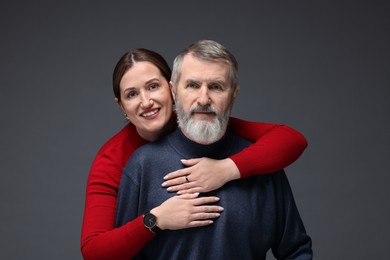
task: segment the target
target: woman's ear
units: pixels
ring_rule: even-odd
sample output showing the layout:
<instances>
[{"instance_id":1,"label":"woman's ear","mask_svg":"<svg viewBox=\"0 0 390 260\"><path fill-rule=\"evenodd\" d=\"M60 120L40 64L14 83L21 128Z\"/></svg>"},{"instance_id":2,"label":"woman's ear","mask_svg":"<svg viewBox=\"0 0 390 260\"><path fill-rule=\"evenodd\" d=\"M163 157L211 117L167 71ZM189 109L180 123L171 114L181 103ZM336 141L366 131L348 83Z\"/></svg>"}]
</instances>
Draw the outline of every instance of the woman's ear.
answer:
<instances>
[{"instance_id":1,"label":"woman's ear","mask_svg":"<svg viewBox=\"0 0 390 260\"><path fill-rule=\"evenodd\" d=\"M114 98L114 99L118 106L119 105L121 108L121 103L118 98Z\"/></svg>"},{"instance_id":2,"label":"woman's ear","mask_svg":"<svg viewBox=\"0 0 390 260\"><path fill-rule=\"evenodd\" d=\"M121 101L117 98L114 99L116 103L121 109L122 110L124 111L123 105L122 105Z\"/></svg>"},{"instance_id":3,"label":"woman's ear","mask_svg":"<svg viewBox=\"0 0 390 260\"><path fill-rule=\"evenodd\" d=\"M130 121L124 108L120 100L117 99L119 98L116 98L114 99L117 104L123 112L124 119L127 121Z\"/></svg>"}]
</instances>

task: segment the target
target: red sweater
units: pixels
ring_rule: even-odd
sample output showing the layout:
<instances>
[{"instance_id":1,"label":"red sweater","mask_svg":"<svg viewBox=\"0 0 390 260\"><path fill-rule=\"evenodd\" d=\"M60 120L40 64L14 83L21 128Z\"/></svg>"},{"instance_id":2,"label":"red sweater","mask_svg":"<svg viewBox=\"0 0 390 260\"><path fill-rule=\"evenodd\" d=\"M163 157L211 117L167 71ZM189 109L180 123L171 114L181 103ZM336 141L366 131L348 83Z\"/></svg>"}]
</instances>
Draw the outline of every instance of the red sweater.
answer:
<instances>
[{"instance_id":1,"label":"red sweater","mask_svg":"<svg viewBox=\"0 0 390 260\"><path fill-rule=\"evenodd\" d=\"M82 229L81 248L84 259L129 259L139 252L154 236L143 224L141 216L121 227L114 229L114 222L118 189L123 169L129 158L136 149L147 142L140 137L132 124L128 124L119 132L103 145L95 158L90 171L87 184L85 209ZM230 118L229 129L235 133L255 143L237 154L229 157L234 161L240 172L241 178L256 174L270 173L286 167L296 160L302 153L307 145L306 139L297 131L284 125L280 125L250 122L234 118Z\"/></svg>"}]
</instances>

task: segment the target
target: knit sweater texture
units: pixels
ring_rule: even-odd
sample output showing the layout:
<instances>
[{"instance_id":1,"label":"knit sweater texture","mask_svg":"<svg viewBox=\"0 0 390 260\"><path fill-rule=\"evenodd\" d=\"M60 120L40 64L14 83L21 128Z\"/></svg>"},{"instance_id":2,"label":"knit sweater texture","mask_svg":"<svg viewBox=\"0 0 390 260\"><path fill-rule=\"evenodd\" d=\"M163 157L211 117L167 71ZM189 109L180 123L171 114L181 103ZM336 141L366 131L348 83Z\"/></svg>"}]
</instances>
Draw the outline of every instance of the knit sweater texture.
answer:
<instances>
[{"instance_id":1,"label":"knit sweater texture","mask_svg":"<svg viewBox=\"0 0 390 260\"><path fill-rule=\"evenodd\" d=\"M220 198L219 204L225 209L219 218L210 226L178 230L164 230L153 239L137 254L136 259L265 259L267 251L271 249L275 257L279 259L312 259L311 239L306 233L304 226L300 217L285 173L281 170L275 173L255 176L229 183L218 190L201 195L206 196L212 195ZM229 132L219 141L210 145L200 145L186 138L179 129L160 141L146 145L135 151L124 170L119 188L116 218L116 226L121 226L154 208L169 198L176 195L166 191L161 185L164 176L168 173L183 167L179 159L197 158L203 156L215 159L225 158L240 151L249 145L249 142Z\"/></svg>"},{"instance_id":2,"label":"knit sweater texture","mask_svg":"<svg viewBox=\"0 0 390 260\"><path fill-rule=\"evenodd\" d=\"M84 214L81 239L81 252L85 260L113 259L118 260L131 258L143 248L155 236L142 224L142 215L118 228L114 228L114 218L119 184L122 174L122 170L130 157L135 150L147 142L139 136L134 125L130 123L113 136L101 147L92 164L86 186L86 193ZM292 163L300 156L307 146L307 141L301 133L285 125L281 125L247 121L230 117L229 128L235 133L255 143L236 154L230 156L238 168L242 178L257 174L263 174L281 169Z\"/></svg>"}]
</instances>

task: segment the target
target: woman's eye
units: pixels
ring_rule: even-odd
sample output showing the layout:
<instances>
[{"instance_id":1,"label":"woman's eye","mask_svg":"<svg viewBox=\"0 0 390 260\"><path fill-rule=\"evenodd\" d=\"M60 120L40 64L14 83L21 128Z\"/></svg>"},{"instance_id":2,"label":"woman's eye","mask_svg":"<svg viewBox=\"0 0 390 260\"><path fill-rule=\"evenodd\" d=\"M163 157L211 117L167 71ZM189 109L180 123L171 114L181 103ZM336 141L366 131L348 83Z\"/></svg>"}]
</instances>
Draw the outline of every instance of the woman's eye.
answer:
<instances>
[{"instance_id":1,"label":"woman's eye","mask_svg":"<svg viewBox=\"0 0 390 260\"><path fill-rule=\"evenodd\" d=\"M130 98L136 97L137 95L138 94L134 91L131 91L127 93L127 97Z\"/></svg>"},{"instance_id":2,"label":"woman's eye","mask_svg":"<svg viewBox=\"0 0 390 260\"><path fill-rule=\"evenodd\" d=\"M149 86L149 90L154 90L158 88L158 85L156 84L151 85Z\"/></svg>"}]
</instances>

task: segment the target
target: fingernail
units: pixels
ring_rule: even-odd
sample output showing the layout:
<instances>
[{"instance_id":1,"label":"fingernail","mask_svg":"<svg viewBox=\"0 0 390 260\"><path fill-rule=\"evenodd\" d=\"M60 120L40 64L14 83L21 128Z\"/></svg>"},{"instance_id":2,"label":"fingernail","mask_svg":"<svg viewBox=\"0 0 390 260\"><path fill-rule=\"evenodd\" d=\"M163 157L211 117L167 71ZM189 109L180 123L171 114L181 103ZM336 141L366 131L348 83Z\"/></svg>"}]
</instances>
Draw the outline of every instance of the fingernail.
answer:
<instances>
[{"instance_id":1,"label":"fingernail","mask_svg":"<svg viewBox=\"0 0 390 260\"><path fill-rule=\"evenodd\" d=\"M167 190L170 191L172 190L172 187L168 187Z\"/></svg>"},{"instance_id":2,"label":"fingernail","mask_svg":"<svg viewBox=\"0 0 390 260\"><path fill-rule=\"evenodd\" d=\"M182 191L178 191L177 194L180 195L182 194Z\"/></svg>"},{"instance_id":3,"label":"fingernail","mask_svg":"<svg viewBox=\"0 0 390 260\"><path fill-rule=\"evenodd\" d=\"M165 187L166 183L167 182L164 182L160 185L163 187Z\"/></svg>"},{"instance_id":4,"label":"fingernail","mask_svg":"<svg viewBox=\"0 0 390 260\"><path fill-rule=\"evenodd\" d=\"M215 201L219 201L221 199L217 197L216 196Z\"/></svg>"},{"instance_id":5,"label":"fingernail","mask_svg":"<svg viewBox=\"0 0 390 260\"><path fill-rule=\"evenodd\" d=\"M187 160L186 159L182 159L179 161L183 162Z\"/></svg>"},{"instance_id":6,"label":"fingernail","mask_svg":"<svg viewBox=\"0 0 390 260\"><path fill-rule=\"evenodd\" d=\"M219 213L215 213L215 217L219 217L221 215Z\"/></svg>"},{"instance_id":7,"label":"fingernail","mask_svg":"<svg viewBox=\"0 0 390 260\"><path fill-rule=\"evenodd\" d=\"M167 175L163 177L164 180L168 179L168 175Z\"/></svg>"},{"instance_id":8,"label":"fingernail","mask_svg":"<svg viewBox=\"0 0 390 260\"><path fill-rule=\"evenodd\" d=\"M219 211L223 211L225 209L223 207L219 207L218 209Z\"/></svg>"}]
</instances>

